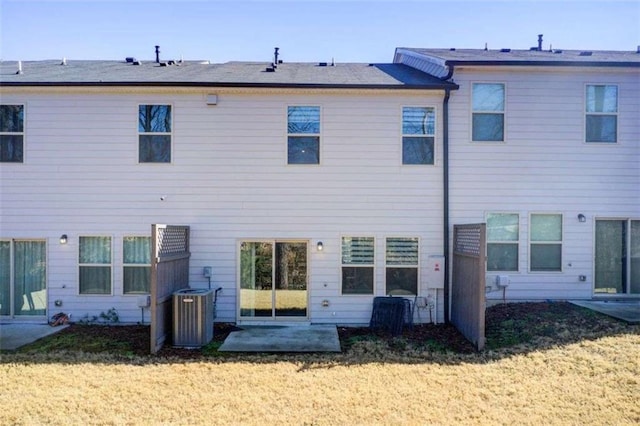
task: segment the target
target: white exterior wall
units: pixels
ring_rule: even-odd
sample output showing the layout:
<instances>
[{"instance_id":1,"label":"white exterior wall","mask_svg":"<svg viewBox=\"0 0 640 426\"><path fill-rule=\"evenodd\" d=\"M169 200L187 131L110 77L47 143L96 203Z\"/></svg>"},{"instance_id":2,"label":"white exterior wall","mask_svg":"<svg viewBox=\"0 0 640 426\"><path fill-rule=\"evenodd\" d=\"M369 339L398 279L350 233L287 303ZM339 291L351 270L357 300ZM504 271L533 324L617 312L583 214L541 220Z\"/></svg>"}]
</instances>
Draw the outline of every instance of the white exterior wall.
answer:
<instances>
[{"instance_id":1,"label":"white exterior wall","mask_svg":"<svg viewBox=\"0 0 640 426\"><path fill-rule=\"evenodd\" d=\"M218 105L206 106L207 91L185 90L166 91L107 89L2 89L2 104L25 104L24 164L0 163L0 239L47 238L48 315L62 310L77 319L116 307L123 322L135 322L141 319L136 296L122 295L122 237L150 234L152 222L191 226L191 287L206 288L203 266L213 266L212 288L223 287L218 304L218 321L236 321L238 242L244 239L300 239L309 241L310 320L317 323L369 323L373 297L385 295L384 238L388 236L420 237L420 296L427 296L424 270L428 256L442 254L442 93L392 91L380 92L257 92L218 90ZM437 111L436 166L401 166L401 134L402 106L433 106ZM340 237L344 236L376 236L375 294L371 296L341 296ZM78 295L78 236L111 236L113 243L112 296ZM138 164L138 104L172 104L172 164ZM287 165L287 105L319 105L321 109L321 165ZM442 321L442 294L439 290L438 321ZM61 233L69 236L68 245L58 243ZM324 242L324 252L315 251L316 241ZM325 298L331 302L328 308L320 306ZM58 299L63 301L62 307L53 306Z\"/></svg>"},{"instance_id":2,"label":"white exterior wall","mask_svg":"<svg viewBox=\"0 0 640 426\"><path fill-rule=\"evenodd\" d=\"M570 69L547 68L535 70L513 67L484 70L457 68L453 77L461 89L452 93L450 103L450 142L451 224L484 222L488 212L511 212L520 214L519 272L500 274L510 276L511 283L506 291L506 299L517 300L591 298L593 294L595 218L640 218L640 74L638 70L604 69L600 68ZM471 142L471 86L472 82L497 82L506 83L505 142ZM563 214L563 251L562 273L529 273L529 214L546 212ZM585 143L585 84L618 84L618 142L614 144ZM491 292L487 298L502 298L502 292ZM487 284L492 283L497 273L487 273ZM586 223L580 223L576 217L581 213L587 217ZM588 278L583 282L579 280L580 274Z\"/></svg>"}]
</instances>

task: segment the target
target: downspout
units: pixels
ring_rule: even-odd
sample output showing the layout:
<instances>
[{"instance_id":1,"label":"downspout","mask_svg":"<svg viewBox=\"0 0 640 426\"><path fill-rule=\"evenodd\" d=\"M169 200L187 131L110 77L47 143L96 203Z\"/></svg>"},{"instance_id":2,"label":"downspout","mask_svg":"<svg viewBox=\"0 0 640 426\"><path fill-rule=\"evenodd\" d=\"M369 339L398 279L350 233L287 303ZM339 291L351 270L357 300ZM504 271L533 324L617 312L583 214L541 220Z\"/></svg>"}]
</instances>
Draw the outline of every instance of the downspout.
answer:
<instances>
[{"instance_id":1,"label":"downspout","mask_svg":"<svg viewBox=\"0 0 640 426\"><path fill-rule=\"evenodd\" d=\"M445 324L449 323L449 259L449 170L449 156L448 147L449 143L448 106L450 95L450 89L445 89L445 95L443 99L443 240L444 262L444 316Z\"/></svg>"},{"instance_id":2,"label":"downspout","mask_svg":"<svg viewBox=\"0 0 640 426\"><path fill-rule=\"evenodd\" d=\"M444 318L445 324L449 324L450 312L449 306L450 304L450 293L449 289L450 279L450 258L449 253L450 249L449 238L449 113L448 109L450 96L450 89L445 89L445 95L443 99L443 240L444 262ZM454 65L448 64L448 74L441 78L443 81L447 81L453 76L454 70Z\"/></svg>"}]
</instances>

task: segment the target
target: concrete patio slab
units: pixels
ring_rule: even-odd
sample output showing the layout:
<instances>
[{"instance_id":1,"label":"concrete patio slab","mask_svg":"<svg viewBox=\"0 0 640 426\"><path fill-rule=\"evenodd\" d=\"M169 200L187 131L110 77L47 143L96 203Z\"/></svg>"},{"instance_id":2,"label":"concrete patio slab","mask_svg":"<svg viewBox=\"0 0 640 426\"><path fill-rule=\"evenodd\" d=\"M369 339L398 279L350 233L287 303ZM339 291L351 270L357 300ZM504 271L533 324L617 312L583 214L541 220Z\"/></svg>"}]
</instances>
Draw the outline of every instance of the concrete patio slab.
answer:
<instances>
[{"instance_id":1,"label":"concrete patio slab","mask_svg":"<svg viewBox=\"0 0 640 426\"><path fill-rule=\"evenodd\" d=\"M304 326L241 326L242 330L231 332L219 349L222 352L340 352L341 348L336 325L306 325Z\"/></svg>"},{"instance_id":2,"label":"concrete patio slab","mask_svg":"<svg viewBox=\"0 0 640 426\"><path fill-rule=\"evenodd\" d=\"M0 350L10 350L12 351L47 336L58 332L67 327L67 325L62 325L54 327L47 324L23 323L2 323L0 326Z\"/></svg>"},{"instance_id":3,"label":"concrete patio slab","mask_svg":"<svg viewBox=\"0 0 640 426\"><path fill-rule=\"evenodd\" d=\"M640 324L640 300L631 300L627 301L570 301L572 304L590 309L595 311L612 317L626 322L630 324Z\"/></svg>"}]
</instances>

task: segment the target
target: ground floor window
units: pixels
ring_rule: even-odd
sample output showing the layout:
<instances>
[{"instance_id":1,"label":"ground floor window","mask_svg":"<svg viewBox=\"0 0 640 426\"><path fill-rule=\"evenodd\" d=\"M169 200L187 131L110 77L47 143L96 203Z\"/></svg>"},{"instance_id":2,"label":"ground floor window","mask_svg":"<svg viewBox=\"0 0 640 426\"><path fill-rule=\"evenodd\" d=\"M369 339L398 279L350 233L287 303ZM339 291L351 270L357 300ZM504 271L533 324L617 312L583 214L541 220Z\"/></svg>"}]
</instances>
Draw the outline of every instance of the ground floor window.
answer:
<instances>
[{"instance_id":1,"label":"ground floor window","mask_svg":"<svg viewBox=\"0 0 640 426\"><path fill-rule=\"evenodd\" d=\"M607 219L605 220L596 220L595 239L595 271L594 292L601 294L640 294L640 220L618 219Z\"/></svg>"},{"instance_id":2,"label":"ground floor window","mask_svg":"<svg viewBox=\"0 0 640 426\"><path fill-rule=\"evenodd\" d=\"M375 256L374 241L374 237L342 237L342 294L374 294L374 262Z\"/></svg>"},{"instance_id":3,"label":"ground floor window","mask_svg":"<svg viewBox=\"0 0 640 426\"><path fill-rule=\"evenodd\" d=\"M240 317L247 319L255 318L260 319L287 317L307 317L308 298L307 251L307 242L299 241L245 241L240 243L240 261L239 270L240 292Z\"/></svg>"},{"instance_id":4,"label":"ground floor window","mask_svg":"<svg viewBox=\"0 0 640 426\"><path fill-rule=\"evenodd\" d=\"M558 272L562 271L562 214L531 214L530 221L530 271L535 272Z\"/></svg>"},{"instance_id":5,"label":"ground floor window","mask_svg":"<svg viewBox=\"0 0 640 426\"><path fill-rule=\"evenodd\" d=\"M46 316L47 297L46 282L46 242L41 240L5 240L0 242L0 316Z\"/></svg>"},{"instance_id":6,"label":"ground floor window","mask_svg":"<svg viewBox=\"0 0 640 426\"><path fill-rule=\"evenodd\" d=\"M124 237L123 242L123 294L146 294L150 292L151 270L151 237Z\"/></svg>"},{"instance_id":7,"label":"ground floor window","mask_svg":"<svg viewBox=\"0 0 640 426\"><path fill-rule=\"evenodd\" d=\"M111 294L112 272L112 260L111 237L99 236L81 236L79 239L79 294Z\"/></svg>"},{"instance_id":8,"label":"ground floor window","mask_svg":"<svg viewBox=\"0 0 640 426\"><path fill-rule=\"evenodd\" d=\"M518 271L519 255L519 215L516 213L489 213L486 220L487 260L487 271Z\"/></svg>"},{"instance_id":9,"label":"ground floor window","mask_svg":"<svg viewBox=\"0 0 640 426\"><path fill-rule=\"evenodd\" d=\"M386 239L386 269L385 273L386 281L386 295L417 295L418 287L418 273L419 255L418 250L419 242L418 238L410 238L395 237Z\"/></svg>"}]
</instances>

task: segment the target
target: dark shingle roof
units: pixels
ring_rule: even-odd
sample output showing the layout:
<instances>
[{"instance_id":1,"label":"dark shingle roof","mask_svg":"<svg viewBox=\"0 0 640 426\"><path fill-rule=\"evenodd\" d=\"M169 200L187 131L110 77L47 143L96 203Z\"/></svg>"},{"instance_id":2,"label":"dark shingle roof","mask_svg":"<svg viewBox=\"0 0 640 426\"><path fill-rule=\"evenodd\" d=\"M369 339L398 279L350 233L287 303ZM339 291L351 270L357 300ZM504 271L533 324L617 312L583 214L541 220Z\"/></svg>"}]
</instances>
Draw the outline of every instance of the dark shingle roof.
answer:
<instances>
[{"instance_id":1,"label":"dark shingle roof","mask_svg":"<svg viewBox=\"0 0 640 426\"><path fill-rule=\"evenodd\" d=\"M399 48L397 50L403 50L431 57L446 62L442 65L526 65L549 66L589 66L640 67L640 53L633 51L566 50L556 49L550 51L503 49L494 50L472 49L439 49L417 48Z\"/></svg>"},{"instance_id":2,"label":"dark shingle roof","mask_svg":"<svg viewBox=\"0 0 640 426\"><path fill-rule=\"evenodd\" d=\"M119 85L138 86L218 86L241 87L297 87L340 88L455 89L457 85L446 82L403 64L378 64L344 63L322 66L317 63L280 63L274 73L265 71L272 64L255 62L230 62L222 64L210 64L206 62L189 61L173 65L161 66L154 62L142 62L139 66L123 61L66 61L66 65L62 65L60 61L22 61L22 74L16 74L18 63L14 61L0 63L0 86L114 86Z\"/></svg>"}]
</instances>

